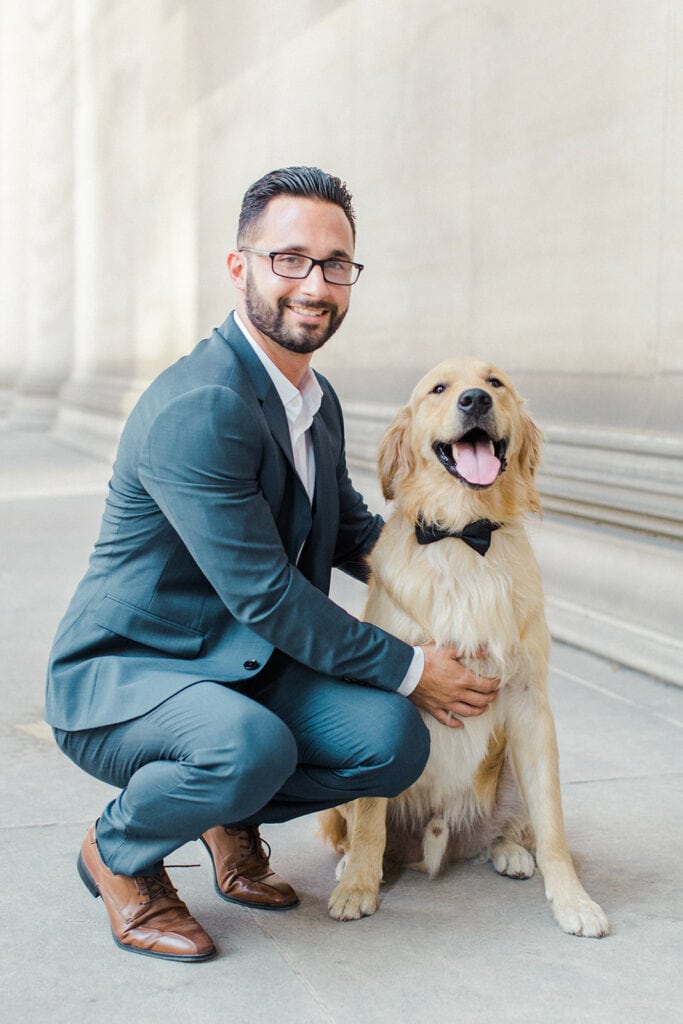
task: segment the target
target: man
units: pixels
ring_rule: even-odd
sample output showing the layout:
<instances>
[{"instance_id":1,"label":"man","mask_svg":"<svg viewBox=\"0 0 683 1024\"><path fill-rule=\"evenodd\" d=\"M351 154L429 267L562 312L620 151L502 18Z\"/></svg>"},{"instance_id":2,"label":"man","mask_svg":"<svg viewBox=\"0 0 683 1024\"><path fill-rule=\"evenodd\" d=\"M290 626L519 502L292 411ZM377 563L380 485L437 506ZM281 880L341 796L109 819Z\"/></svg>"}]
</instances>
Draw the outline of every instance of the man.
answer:
<instances>
[{"instance_id":1,"label":"man","mask_svg":"<svg viewBox=\"0 0 683 1024\"><path fill-rule=\"evenodd\" d=\"M216 953L213 943L177 895L163 867L163 856L199 836L210 852L219 896L250 907L285 910L299 902L293 889L273 872L257 828L363 796L396 795L418 778L428 755L428 735L416 708L422 706L453 727L462 724L451 716L480 714L494 697L496 682L472 676L456 662L457 650L412 647L348 615L326 597L333 565L364 579L364 557L377 539L383 521L371 515L347 477L341 410L331 386L309 368L312 356L342 324L361 266L354 262L355 227L350 195L339 180L314 168L287 168L264 176L244 196L237 242L226 263L237 294L236 312L206 340L155 380L134 408L121 437L100 534L89 567L58 630L49 667L46 713L61 749L87 772L122 789L87 832L77 864L83 882L106 905L115 942L129 951L178 960L203 961Z\"/></svg>"}]
</instances>

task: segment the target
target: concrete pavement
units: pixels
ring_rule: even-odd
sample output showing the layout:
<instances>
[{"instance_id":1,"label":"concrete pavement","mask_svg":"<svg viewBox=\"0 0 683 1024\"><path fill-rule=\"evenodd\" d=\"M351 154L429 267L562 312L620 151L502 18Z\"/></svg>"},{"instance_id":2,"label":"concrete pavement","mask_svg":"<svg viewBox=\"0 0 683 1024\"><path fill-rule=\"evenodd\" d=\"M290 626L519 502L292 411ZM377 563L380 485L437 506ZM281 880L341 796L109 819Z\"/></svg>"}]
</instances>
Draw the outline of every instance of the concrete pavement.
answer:
<instances>
[{"instance_id":1,"label":"concrete pavement","mask_svg":"<svg viewBox=\"0 0 683 1024\"><path fill-rule=\"evenodd\" d=\"M679 857L683 840L681 740L683 691L562 645L554 646L551 689L560 742L564 807L570 844L583 882L610 917L613 935L601 941L566 936L557 928L544 898L540 876L521 882L500 878L489 865L460 864L434 881L405 870L385 884L382 910L373 918L341 925L328 919L325 902L334 883L335 855L318 841L313 817L263 829L273 848L273 864L300 891L301 907L287 913L252 912L217 900L202 845L189 843L168 860L172 878L190 907L215 940L221 955L204 965L169 963L121 952L112 941L103 904L91 898L75 872L75 858L85 829L112 791L79 771L58 751L42 718L44 668L52 634L87 560L98 526L110 467L55 444L47 435L0 431L0 504L3 697L0 712L4 751L0 805L0 869L3 897L2 1011L6 1021L61 1022L88 1019L107 1024L193 1020L237 1024L420 1024L430 1022L557 1024L564 1022L673 1022L683 1015ZM336 597L354 611L363 599L358 588L337 582Z\"/></svg>"}]
</instances>

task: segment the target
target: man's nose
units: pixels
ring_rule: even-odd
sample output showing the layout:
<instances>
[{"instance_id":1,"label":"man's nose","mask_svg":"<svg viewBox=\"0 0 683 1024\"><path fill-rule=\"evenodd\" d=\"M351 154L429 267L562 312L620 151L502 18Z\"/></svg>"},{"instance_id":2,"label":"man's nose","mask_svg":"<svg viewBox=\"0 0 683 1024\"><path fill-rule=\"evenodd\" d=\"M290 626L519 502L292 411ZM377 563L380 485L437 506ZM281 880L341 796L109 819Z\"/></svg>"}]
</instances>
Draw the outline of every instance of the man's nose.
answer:
<instances>
[{"instance_id":1,"label":"man's nose","mask_svg":"<svg viewBox=\"0 0 683 1024\"><path fill-rule=\"evenodd\" d=\"M301 284L302 291L306 294L313 295L321 295L326 293L329 287L324 278L322 265L314 265L306 278L302 279Z\"/></svg>"}]
</instances>

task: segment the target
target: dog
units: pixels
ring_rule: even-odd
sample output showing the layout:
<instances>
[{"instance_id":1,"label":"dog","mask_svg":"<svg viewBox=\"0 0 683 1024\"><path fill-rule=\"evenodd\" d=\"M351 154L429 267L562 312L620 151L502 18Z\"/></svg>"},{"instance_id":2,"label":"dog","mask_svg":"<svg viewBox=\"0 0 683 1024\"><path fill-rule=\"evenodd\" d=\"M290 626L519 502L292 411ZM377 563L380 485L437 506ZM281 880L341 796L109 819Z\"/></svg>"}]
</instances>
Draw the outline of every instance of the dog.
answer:
<instances>
[{"instance_id":1,"label":"dog","mask_svg":"<svg viewBox=\"0 0 683 1024\"><path fill-rule=\"evenodd\" d=\"M463 719L461 727L449 727L422 710L431 738L430 756L423 774L412 787L394 799L365 798L319 814L322 835L342 856L328 912L342 922L370 915L377 909L384 856L433 876L455 859L491 860L496 871L511 878L529 878L538 865L557 923L567 933L600 938L609 932L608 919L579 882L566 841L561 804L555 728L546 690L550 646L540 575L524 526L524 515L542 511L534 477L543 438L508 376L485 361L469 359L441 363L419 382L381 441L378 464L382 490L394 508L370 557L371 580L365 618L412 645L457 645L461 663L476 672L500 679L499 694L484 714Z\"/></svg>"}]
</instances>

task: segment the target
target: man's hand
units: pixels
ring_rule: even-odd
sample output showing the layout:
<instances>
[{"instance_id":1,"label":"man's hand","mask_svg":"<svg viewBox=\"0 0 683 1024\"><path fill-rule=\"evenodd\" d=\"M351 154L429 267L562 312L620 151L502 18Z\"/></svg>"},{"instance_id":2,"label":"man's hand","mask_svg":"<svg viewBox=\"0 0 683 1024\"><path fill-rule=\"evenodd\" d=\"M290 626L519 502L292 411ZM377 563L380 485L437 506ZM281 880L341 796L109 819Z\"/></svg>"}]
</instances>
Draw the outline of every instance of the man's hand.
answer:
<instances>
[{"instance_id":1,"label":"man's hand","mask_svg":"<svg viewBox=\"0 0 683 1024\"><path fill-rule=\"evenodd\" d=\"M463 724L457 716L467 717L481 715L496 697L500 680L478 675L464 667L457 660L461 653L457 647L436 647L432 645L423 645L425 664L419 683L409 698L419 707L428 712L442 724L454 728L462 728Z\"/></svg>"}]
</instances>

